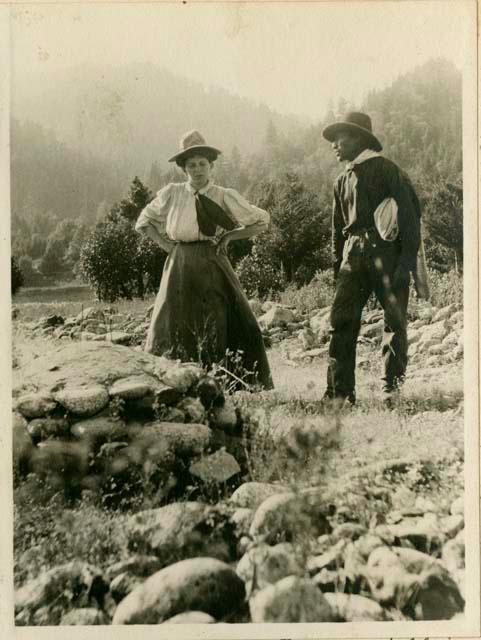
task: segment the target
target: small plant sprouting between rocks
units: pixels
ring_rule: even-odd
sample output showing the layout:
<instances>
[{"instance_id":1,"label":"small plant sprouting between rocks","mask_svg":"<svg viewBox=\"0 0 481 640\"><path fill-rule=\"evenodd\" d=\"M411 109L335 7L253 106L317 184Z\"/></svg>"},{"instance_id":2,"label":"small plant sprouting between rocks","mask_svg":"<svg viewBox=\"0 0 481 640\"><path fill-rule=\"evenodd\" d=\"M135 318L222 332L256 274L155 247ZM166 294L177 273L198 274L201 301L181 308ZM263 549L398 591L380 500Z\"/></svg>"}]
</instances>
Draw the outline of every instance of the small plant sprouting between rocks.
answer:
<instances>
[{"instance_id":1,"label":"small plant sprouting between rocks","mask_svg":"<svg viewBox=\"0 0 481 640\"><path fill-rule=\"evenodd\" d=\"M281 482L288 485L292 484L309 486L323 484L332 453L339 448L342 416L339 411L308 415L292 419L286 414L285 418L280 418L274 414L276 403L274 399L272 406L267 403L252 406L249 394L239 394L234 400L242 418L243 429L242 434L243 445L245 449L250 480L265 482Z\"/></svg>"},{"instance_id":2,"label":"small plant sprouting between rocks","mask_svg":"<svg viewBox=\"0 0 481 640\"><path fill-rule=\"evenodd\" d=\"M125 413L125 400L120 397L115 397L110 400L109 405L109 415L113 418L118 420L122 419Z\"/></svg>"}]
</instances>

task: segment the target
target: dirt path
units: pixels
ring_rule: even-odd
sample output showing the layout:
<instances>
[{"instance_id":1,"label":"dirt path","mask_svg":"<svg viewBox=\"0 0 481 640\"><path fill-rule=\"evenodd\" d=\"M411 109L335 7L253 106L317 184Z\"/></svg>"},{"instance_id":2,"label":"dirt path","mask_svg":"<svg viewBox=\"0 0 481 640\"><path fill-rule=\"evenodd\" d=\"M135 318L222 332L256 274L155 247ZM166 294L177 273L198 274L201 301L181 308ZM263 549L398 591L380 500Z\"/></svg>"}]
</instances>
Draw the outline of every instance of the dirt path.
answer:
<instances>
[{"instance_id":1,"label":"dirt path","mask_svg":"<svg viewBox=\"0 0 481 640\"><path fill-rule=\"evenodd\" d=\"M300 364L294 367L293 365L288 363L281 353L279 349L272 349L268 351L268 356L272 371L276 391L280 396L288 398L301 397L306 400L320 400L325 390L325 384L327 365L325 361L320 360L307 364Z\"/></svg>"}]
</instances>

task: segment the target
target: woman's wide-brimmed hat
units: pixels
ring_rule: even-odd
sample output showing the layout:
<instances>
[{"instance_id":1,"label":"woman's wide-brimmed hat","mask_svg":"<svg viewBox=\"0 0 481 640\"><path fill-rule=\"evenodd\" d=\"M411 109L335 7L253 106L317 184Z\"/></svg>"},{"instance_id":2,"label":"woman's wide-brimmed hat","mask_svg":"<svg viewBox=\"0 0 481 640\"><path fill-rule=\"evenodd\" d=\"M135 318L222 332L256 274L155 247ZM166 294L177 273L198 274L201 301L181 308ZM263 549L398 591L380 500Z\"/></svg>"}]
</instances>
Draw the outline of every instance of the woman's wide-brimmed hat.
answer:
<instances>
[{"instance_id":1,"label":"woman's wide-brimmed hat","mask_svg":"<svg viewBox=\"0 0 481 640\"><path fill-rule=\"evenodd\" d=\"M329 142L334 142L336 135L341 132L346 131L354 132L363 135L366 140L369 144L369 148L378 151L382 151L382 146L379 140L372 132L372 127L371 118L366 114L359 112L349 112L336 122L324 128L323 135Z\"/></svg>"},{"instance_id":2,"label":"woman's wide-brimmed hat","mask_svg":"<svg viewBox=\"0 0 481 640\"><path fill-rule=\"evenodd\" d=\"M200 132L196 130L192 130L183 135L180 141L180 151L170 158L169 157L169 162L174 162L182 164L186 160L196 154L205 155L210 161L214 161L221 152L220 150L207 144L204 138Z\"/></svg>"}]
</instances>

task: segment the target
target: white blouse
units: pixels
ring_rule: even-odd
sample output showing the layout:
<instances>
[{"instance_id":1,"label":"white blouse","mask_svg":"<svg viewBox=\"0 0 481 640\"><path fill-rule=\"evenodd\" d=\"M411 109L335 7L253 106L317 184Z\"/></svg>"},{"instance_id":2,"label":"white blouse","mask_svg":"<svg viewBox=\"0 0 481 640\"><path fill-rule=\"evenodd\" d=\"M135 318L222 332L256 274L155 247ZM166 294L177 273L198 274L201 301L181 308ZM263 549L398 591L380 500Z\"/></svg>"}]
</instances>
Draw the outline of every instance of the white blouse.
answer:
<instances>
[{"instance_id":1,"label":"white blouse","mask_svg":"<svg viewBox=\"0 0 481 640\"><path fill-rule=\"evenodd\" d=\"M136 223L135 229L142 234L148 226L152 225L160 235L174 241L185 242L192 242L210 239L199 231L195 203L195 189L187 182L182 183L170 183L160 190L155 197L142 211ZM270 219L269 213L251 204L235 190L221 187L210 182L198 192L204 194L220 205L238 226L246 227L257 223L267 227ZM217 226L216 236L221 235L225 230Z\"/></svg>"}]
</instances>

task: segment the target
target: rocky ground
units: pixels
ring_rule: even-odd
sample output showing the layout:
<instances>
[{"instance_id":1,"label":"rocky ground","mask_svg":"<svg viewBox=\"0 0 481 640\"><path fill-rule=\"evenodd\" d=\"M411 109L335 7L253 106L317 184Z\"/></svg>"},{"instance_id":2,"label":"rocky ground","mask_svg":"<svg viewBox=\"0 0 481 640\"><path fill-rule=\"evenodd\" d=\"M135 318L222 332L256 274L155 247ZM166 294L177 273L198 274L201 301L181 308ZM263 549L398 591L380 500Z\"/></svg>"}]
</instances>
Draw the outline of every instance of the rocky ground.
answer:
<instances>
[{"instance_id":1,"label":"rocky ground","mask_svg":"<svg viewBox=\"0 0 481 640\"><path fill-rule=\"evenodd\" d=\"M16 505L15 523L16 621L17 625L255 622L297 622L452 619L464 610L463 421L462 408L462 310L452 304L440 309L419 305L409 331L411 361L410 378L396 407L388 412L377 399L381 318L378 310L367 312L359 342L359 406L351 411L328 413L319 405L325 375L328 332L327 308L303 315L283 306L252 302L269 345L276 391L229 394L231 378L221 371L207 373L194 364L181 364L140 351L150 312L125 314L98 305L69 318L54 313L25 323L20 309L15 310L13 443Z\"/></svg>"}]
</instances>

